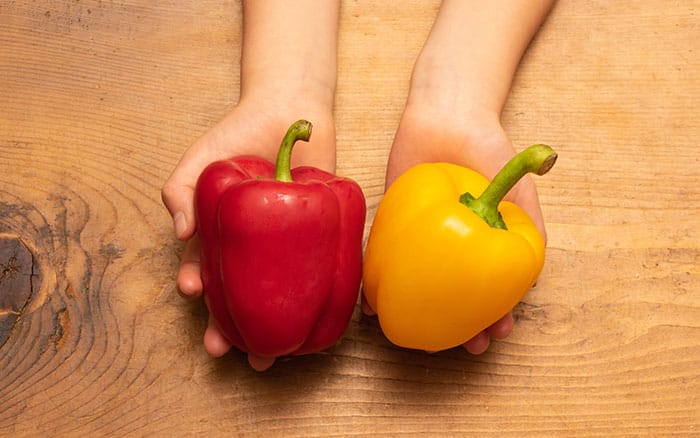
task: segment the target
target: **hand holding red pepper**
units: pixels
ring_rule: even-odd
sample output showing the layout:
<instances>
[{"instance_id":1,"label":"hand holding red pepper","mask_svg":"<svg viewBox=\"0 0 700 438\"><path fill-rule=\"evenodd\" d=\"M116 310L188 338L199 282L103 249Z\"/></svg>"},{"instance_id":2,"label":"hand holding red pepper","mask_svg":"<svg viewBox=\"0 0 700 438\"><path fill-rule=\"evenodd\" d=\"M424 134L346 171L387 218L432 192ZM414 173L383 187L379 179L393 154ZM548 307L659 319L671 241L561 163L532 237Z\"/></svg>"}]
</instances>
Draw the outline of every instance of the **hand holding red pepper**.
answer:
<instances>
[{"instance_id":1,"label":"hand holding red pepper","mask_svg":"<svg viewBox=\"0 0 700 438\"><path fill-rule=\"evenodd\" d=\"M282 110L277 113L269 110L263 112L264 102L257 102L246 98L225 118L194 143L186 152L163 188L163 200L173 216L177 238L187 240L177 278L177 287L181 295L188 299L198 298L202 293L200 274L200 238L195 232L197 225L194 212L194 192L197 179L205 167L212 162L236 156L251 155L274 161L280 140L289 126L290 111L297 111L293 105L281 105ZM335 136L333 120L329 112L310 110L316 122L313 137L305 147L297 149L292 160L293 165L307 164L332 172L334 168L335 148ZM204 333L204 347L209 354L215 357L223 356L232 346L212 320ZM262 369L269 366L269 361L261 361L251 357L254 369Z\"/></svg>"},{"instance_id":2,"label":"hand holding red pepper","mask_svg":"<svg viewBox=\"0 0 700 438\"><path fill-rule=\"evenodd\" d=\"M238 348L258 357L273 359L279 356L317 352L334 344L345 330L358 296L361 273L365 204L361 188L353 181L309 166L290 169L291 149L297 140L308 141L311 133L311 123L301 120L292 125L282 141L275 165L258 157L246 156L212 163L200 175L195 194L195 204L201 242L201 271L203 286L213 316L226 339Z\"/></svg>"}]
</instances>

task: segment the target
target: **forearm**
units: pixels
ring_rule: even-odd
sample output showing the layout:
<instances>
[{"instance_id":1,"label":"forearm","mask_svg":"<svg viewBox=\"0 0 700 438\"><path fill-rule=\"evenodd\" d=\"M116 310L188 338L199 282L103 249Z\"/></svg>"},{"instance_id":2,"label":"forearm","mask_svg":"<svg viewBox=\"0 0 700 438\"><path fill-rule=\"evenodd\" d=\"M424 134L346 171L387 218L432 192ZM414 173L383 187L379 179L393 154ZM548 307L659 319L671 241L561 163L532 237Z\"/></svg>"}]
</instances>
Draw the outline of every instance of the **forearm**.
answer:
<instances>
[{"instance_id":1,"label":"forearm","mask_svg":"<svg viewBox=\"0 0 700 438\"><path fill-rule=\"evenodd\" d=\"M410 99L416 99L424 104L432 99L435 104L460 113L477 110L500 114L508 94L513 77L523 54L555 0L497 0L486 2L475 0L444 0L430 34L414 68Z\"/></svg>"},{"instance_id":2,"label":"forearm","mask_svg":"<svg viewBox=\"0 0 700 438\"><path fill-rule=\"evenodd\" d=\"M340 0L299 0L291 2L286 0L245 0L243 4L243 46L241 64L241 99L253 97L276 100L281 96L291 99L301 96L332 109L336 84L337 54L337 38Z\"/></svg>"}]
</instances>

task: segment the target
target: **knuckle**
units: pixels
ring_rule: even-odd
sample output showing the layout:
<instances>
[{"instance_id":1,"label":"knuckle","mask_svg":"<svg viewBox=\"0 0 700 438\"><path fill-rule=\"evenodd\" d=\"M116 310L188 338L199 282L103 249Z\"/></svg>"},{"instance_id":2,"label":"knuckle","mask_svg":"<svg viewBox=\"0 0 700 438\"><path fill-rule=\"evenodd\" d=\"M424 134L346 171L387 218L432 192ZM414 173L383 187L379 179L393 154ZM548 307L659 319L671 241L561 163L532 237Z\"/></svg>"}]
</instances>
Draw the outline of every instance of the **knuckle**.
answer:
<instances>
[{"instance_id":1,"label":"knuckle","mask_svg":"<svg viewBox=\"0 0 700 438\"><path fill-rule=\"evenodd\" d=\"M170 204L175 197L177 190L176 186L169 180L164 183L161 189L161 198L163 203L169 208Z\"/></svg>"}]
</instances>

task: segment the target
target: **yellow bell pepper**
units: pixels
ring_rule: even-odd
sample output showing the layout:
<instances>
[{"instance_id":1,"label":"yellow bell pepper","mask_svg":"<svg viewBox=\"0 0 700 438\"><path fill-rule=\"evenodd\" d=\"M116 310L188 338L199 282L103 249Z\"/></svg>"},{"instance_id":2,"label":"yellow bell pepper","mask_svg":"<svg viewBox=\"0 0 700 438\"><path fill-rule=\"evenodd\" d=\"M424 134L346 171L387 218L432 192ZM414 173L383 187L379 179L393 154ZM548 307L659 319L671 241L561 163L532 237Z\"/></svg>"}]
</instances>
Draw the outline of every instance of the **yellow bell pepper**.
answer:
<instances>
[{"instance_id":1,"label":"yellow bell pepper","mask_svg":"<svg viewBox=\"0 0 700 438\"><path fill-rule=\"evenodd\" d=\"M377 313L382 330L388 339L399 346L430 351L438 351L461 345L508 313L524 296L536 280L543 266L545 254L544 239L529 216L515 204L501 200L515 183L528 172L544 175L553 165L558 155L547 145L534 145L515 156L491 182L475 171L449 163L426 163L415 166L400 176L389 188L378 207L367 244L363 271L364 293L368 305Z\"/></svg>"}]
</instances>

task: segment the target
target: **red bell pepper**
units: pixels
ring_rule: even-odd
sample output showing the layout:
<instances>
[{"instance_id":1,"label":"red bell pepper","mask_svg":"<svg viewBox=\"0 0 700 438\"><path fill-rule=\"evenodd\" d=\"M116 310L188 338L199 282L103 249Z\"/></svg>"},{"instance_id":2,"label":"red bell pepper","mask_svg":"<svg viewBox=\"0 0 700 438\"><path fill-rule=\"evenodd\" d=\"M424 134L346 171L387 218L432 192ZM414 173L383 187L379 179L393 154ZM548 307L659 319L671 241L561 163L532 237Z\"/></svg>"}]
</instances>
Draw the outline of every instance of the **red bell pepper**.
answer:
<instances>
[{"instance_id":1,"label":"red bell pepper","mask_svg":"<svg viewBox=\"0 0 700 438\"><path fill-rule=\"evenodd\" d=\"M346 329L358 297L362 263L362 242L366 209L363 193L357 182L311 167L298 167L290 170L291 151L296 140L309 141L312 124L301 119L292 125L282 141L275 165L259 157L243 156L210 164L199 177L195 193L195 208L201 245L201 277L211 313L225 337L238 349L263 357L306 354L322 350L337 342Z\"/></svg>"}]
</instances>

